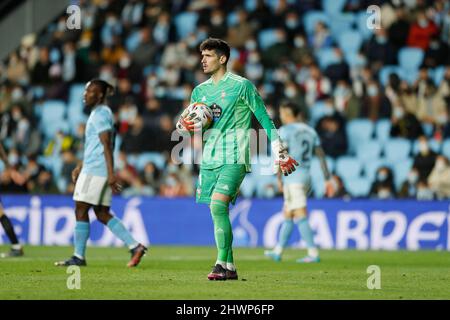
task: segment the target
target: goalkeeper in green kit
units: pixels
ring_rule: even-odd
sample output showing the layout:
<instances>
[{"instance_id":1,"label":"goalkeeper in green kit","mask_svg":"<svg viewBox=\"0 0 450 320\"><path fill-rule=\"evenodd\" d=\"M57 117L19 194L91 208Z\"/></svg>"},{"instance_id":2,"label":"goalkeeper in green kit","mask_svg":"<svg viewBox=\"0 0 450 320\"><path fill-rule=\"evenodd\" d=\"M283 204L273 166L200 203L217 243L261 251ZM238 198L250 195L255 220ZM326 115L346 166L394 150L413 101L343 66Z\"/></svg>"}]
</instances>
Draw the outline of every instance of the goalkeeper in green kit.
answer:
<instances>
[{"instance_id":1,"label":"goalkeeper in green kit","mask_svg":"<svg viewBox=\"0 0 450 320\"><path fill-rule=\"evenodd\" d=\"M298 164L287 152L283 147L275 127L267 112L264 104L254 85L248 80L227 71L227 65L230 55L230 47L224 40L209 38L201 43L200 48L202 58L201 62L204 73L210 75L209 79L195 87L191 96L191 103L203 103L210 107L214 116L213 123L203 138L203 154L195 201L199 203L205 203L209 205L214 225L215 240L218 252L217 259L212 271L208 275L208 280L236 280L238 277L233 258L232 243L233 239L232 228L229 217L229 203L234 204L241 184L247 172L250 172L250 156L249 133L251 126L251 117L253 113L266 132L271 142L272 152L275 156L275 165L283 173L287 175L293 172ZM187 112L183 112L178 123L188 131L192 133L202 131L201 122L191 120L188 116Z\"/></svg>"}]
</instances>

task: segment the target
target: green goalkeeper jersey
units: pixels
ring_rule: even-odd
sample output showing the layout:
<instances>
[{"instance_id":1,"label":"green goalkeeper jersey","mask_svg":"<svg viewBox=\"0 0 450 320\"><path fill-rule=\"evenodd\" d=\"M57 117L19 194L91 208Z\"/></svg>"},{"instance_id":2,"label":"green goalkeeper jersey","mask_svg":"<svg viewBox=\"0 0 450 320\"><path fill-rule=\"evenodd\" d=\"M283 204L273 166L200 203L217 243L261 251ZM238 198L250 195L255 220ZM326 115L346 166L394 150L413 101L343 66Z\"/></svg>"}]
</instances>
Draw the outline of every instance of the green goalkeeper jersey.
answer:
<instances>
[{"instance_id":1,"label":"green goalkeeper jersey","mask_svg":"<svg viewBox=\"0 0 450 320\"><path fill-rule=\"evenodd\" d=\"M220 81L215 85L211 78L195 87L191 96L191 103L200 102L209 106L213 110L214 119L210 128L204 133L203 140L202 168L211 169L217 168L225 164L245 164L248 173L250 170L250 143L251 113L253 113L266 132L270 140L273 141L278 139L278 134L274 125L268 114L263 101L253 84L247 79L234 74L230 72L226 72Z\"/></svg>"}]
</instances>

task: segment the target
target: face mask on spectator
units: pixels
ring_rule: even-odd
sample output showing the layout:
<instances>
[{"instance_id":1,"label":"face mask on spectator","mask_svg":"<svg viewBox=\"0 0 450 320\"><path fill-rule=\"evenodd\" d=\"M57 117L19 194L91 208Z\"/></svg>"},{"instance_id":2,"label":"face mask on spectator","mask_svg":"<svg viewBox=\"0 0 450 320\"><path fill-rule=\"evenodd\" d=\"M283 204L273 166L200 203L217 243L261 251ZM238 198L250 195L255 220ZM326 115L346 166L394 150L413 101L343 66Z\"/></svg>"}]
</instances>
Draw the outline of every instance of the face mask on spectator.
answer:
<instances>
[{"instance_id":1,"label":"face mask on spectator","mask_svg":"<svg viewBox=\"0 0 450 320\"><path fill-rule=\"evenodd\" d=\"M296 28L298 24L298 20L296 19L289 19L287 20L286 21L286 25L288 29L294 29Z\"/></svg>"},{"instance_id":2,"label":"face mask on spectator","mask_svg":"<svg viewBox=\"0 0 450 320\"><path fill-rule=\"evenodd\" d=\"M166 184L170 187L175 187L177 185L177 181L174 177L170 176L169 176L166 181Z\"/></svg>"},{"instance_id":3,"label":"face mask on spectator","mask_svg":"<svg viewBox=\"0 0 450 320\"><path fill-rule=\"evenodd\" d=\"M417 199L420 200L432 200L433 198L433 193L430 189L423 187L419 187L417 191Z\"/></svg>"},{"instance_id":4,"label":"face mask on spectator","mask_svg":"<svg viewBox=\"0 0 450 320\"><path fill-rule=\"evenodd\" d=\"M367 88L367 92L370 97L373 97L378 95L378 89L376 85L371 85Z\"/></svg>"},{"instance_id":5,"label":"face mask on spectator","mask_svg":"<svg viewBox=\"0 0 450 320\"><path fill-rule=\"evenodd\" d=\"M13 166L17 165L19 161L19 158L17 154L13 153L11 153L10 155L9 153L8 160L10 165Z\"/></svg>"},{"instance_id":6,"label":"face mask on spectator","mask_svg":"<svg viewBox=\"0 0 450 320\"><path fill-rule=\"evenodd\" d=\"M396 107L394 110L394 117L398 119L403 118L404 114L404 112L403 108L399 107Z\"/></svg>"},{"instance_id":7,"label":"face mask on spectator","mask_svg":"<svg viewBox=\"0 0 450 320\"><path fill-rule=\"evenodd\" d=\"M257 53L253 53L248 56L248 61L251 63L257 63L261 60L260 59Z\"/></svg>"},{"instance_id":8,"label":"face mask on spectator","mask_svg":"<svg viewBox=\"0 0 450 320\"><path fill-rule=\"evenodd\" d=\"M131 62L131 61L128 57L125 57L121 58L119 62L119 66L124 69L128 68L130 66Z\"/></svg>"},{"instance_id":9,"label":"face mask on spectator","mask_svg":"<svg viewBox=\"0 0 450 320\"><path fill-rule=\"evenodd\" d=\"M94 23L94 17L91 15L85 15L83 20L84 28L89 29L91 29L93 27Z\"/></svg>"},{"instance_id":10,"label":"face mask on spectator","mask_svg":"<svg viewBox=\"0 0 450 320\"><path fill-rule=\"evenodd\" d=\"M256 42L252 40L250 40L245 43L245 48L250 51L252 51L256 49Z\"/></svg>"},{"instance_id":11,"label":"face mask on spectator","mask_svg":"<svg viewBox=\"0 0 450 320\"><path fill-rule=\"evenodd\" d=\"M299 37L300 38L295 38L294 41L294 46L297 48L303 48L305 46L305 42L303 38Z\"/></svg>"},{"instance_id":12,"label":"face mask on spectator","mask_svg":"<svg viewBox=\"0 0 450 320\"><path fill-rule=\"evenodd\" d=\"M416 184L418 180L418 174L415 172L410 172L408 175L408 182L411 184Z\"/></svg>"},{"instance_id":13,"label":"face mask on spectator","mask_svg":"<svg viewBox=\"0 0 450 320\"><path fill-rule=\"evenodd\" d=\"M426 28L428 25L428 20L426 19L422 19L418 20L418 23L421 28Z\"/></svg>"},{"instance_id":14,"label":"face mask on spectator","mask_svg":"<svg viewBox=\"0 0 450 320\"><path fill-rule=\"evenodd\" d=\"M382 44L386 44L387 42L387 38L384 36L377 36L376 39L377 43Z\"/></svg>"},{"instance_id":15,"label":"face mask on spectator","mask_svg":"<svg viewBox=\"0 0 450 320\"><path fill-rule=\"evenodd\" d=\"M391 192L387 189L382 189L378 191L378 198L382 199L386 199L391 197Z\"/></svg>"},{"instance_id":16,"label":"face mask on spectator","mask_svg":"<svg viewBox=\"0 0 450 320\"><path fill-rule=\"evenodd\" d=\"M19 100L23 98L23 92L21 88L20 88L17 87L13 89L11 94L11 98L14 102L15 101Z\"/></svg>"},{"instance_id":17,"label":"face mask on spectator","mask_svg":"<svg viewBox=\"0 0 450 320\"><path fill-rule=\"evenodd\" d=\"M284 95L289 98L291 98L295 97L297 93L295 89L296 88L290 87L289 87L284 90Z\"/></svg>"},{"instance_id":18,"label":"face mask on spectator","mask_svg":"<svg viewBox=\"0 0 450 320\"><path fill-rule=\"evenodd\" d=\"M382 171L383 172L379 172L377 175L378 181L386 181L388 177L388 174L386 172Z\"/></svg>"},{"instance_id":19,"label":"face mask on spectator","mask_svg":"<svg viewBox=\"0 0 450 320\"><path fill-rule=\"evenodd\" d=\"M215 16L211 19L211 21L212 25L217 26L221 25L223 22L223 18L221 16L217 15Z\"/></svg>"},{"instance_id":20,"label":"face mask on spectator","mask_svg":"<svg viewBox=\"0 0 450 320\"><path fill-rule=\"evenodd\" d=\"M427 153L429 150L428 144L424 142L420 142L422 143L419 143L419 149L420 153Z\"/></svg>"}]
</instances>

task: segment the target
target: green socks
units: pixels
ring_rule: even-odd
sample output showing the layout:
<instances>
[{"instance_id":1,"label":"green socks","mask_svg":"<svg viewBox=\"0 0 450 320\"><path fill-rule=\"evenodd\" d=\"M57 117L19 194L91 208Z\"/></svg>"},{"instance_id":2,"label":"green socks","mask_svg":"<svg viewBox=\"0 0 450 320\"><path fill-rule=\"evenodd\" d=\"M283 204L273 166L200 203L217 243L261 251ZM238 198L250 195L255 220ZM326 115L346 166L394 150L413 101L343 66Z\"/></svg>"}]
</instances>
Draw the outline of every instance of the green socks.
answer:
<instances>
[{"instance_id":1,"label":"green socks","mask_svg":"<svg viewBox=\"0 0 450 320\"><path fill-rule=\"evenodd\" d=\"M225 269L228 262L232 265L233 261L232 244L233 238L232 233L232 229L229 217L229 210L228 205L226 202L219 200L212 200L210 205L211 213L214 225L214 230L216 245L218 250L217 261L216 263L221 264Z\"/></svg>"}]
</instances>

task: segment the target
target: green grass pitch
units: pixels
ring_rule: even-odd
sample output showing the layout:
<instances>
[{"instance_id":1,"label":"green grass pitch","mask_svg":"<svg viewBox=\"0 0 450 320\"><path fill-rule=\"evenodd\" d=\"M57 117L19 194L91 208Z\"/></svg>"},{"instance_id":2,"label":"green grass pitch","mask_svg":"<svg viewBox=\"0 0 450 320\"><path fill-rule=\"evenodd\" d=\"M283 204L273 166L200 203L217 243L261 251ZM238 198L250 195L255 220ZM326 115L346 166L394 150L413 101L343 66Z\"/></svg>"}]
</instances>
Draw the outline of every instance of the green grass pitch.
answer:
<instances>
[{"instance_id":1,"label":"green grass pitch","mask_svg":"<svg viewBox=\"0 0 450 320\"><path fill-rule=\"evenodd\" d=\"M216 249L212 247L194 247L156 246L151 248L139 267L132 269L125 268L130 256L125 248L88 248L87 257L88 266L81 268L81 290L71 290L67 289L67 280L70 275L65 268L55 267L54 262L70 256L73 251L71 247L26 247L25 248L26 257L0 259L0 300L9 299L156 299L160 300L217 299L367 299L450 299L450 252L428 251L408 252L404 251L388 252L349 250L345 251L321 250L322 263L303 265L295 263L295 259L303 255L304 251L292 249L286 251L282 262L277 263L264 258L262 248L235 248L235 255L239 276L239 281L208 281L206 277L214 262ZM381 290L371 290L367 289L367 280L370 275L366 272L369 265L378 265L381 270ZM0 246L1 252L10 248L6 246Z\"/></svg>"}]
</instances>

